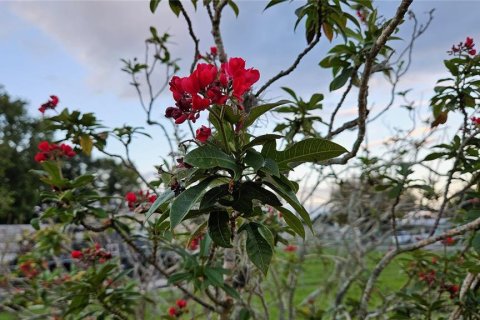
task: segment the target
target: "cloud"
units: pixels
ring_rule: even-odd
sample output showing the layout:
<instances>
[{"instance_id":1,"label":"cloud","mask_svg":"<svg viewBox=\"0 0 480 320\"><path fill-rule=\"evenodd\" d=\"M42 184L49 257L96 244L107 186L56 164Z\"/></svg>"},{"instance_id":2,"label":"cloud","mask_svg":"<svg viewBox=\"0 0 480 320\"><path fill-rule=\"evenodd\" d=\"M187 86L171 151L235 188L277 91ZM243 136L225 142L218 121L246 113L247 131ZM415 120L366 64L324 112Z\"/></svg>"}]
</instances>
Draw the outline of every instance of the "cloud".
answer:
<instances>
[{"instance_id":1,"label":"cloud","mask_svg":"<svg viewBox=\"0 0 480 320\"><path fill-rule=\"evenodd\" d=\"M19 2L11 3L9 8L12 12L57 41L60 46L79 63L85 67L88 73L87 78L89 85L97 91L102 92L113 90L125 90L120 88L128 86L128 76L121 71L122 64L119 58L131 58L135 56L143 56L144 50L144 39L149 36L149 26L158 26L159 33L169 29L175 29L175 36L172 40L172 51L175 56L184 56L184 52L190 51L191 44L183 21L174 16L165 5L160 5L156 16L150 13L146 2L81 1L63 2L48 2Z\"/></svg>"}]
</instances>

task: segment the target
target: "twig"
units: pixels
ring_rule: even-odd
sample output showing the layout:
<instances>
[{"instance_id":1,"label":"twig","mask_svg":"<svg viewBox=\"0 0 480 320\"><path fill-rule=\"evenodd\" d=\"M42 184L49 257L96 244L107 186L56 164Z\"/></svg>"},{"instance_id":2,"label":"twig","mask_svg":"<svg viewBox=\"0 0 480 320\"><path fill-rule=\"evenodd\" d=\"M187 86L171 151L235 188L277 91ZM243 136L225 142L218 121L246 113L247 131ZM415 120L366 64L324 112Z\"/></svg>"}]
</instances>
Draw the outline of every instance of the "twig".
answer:
<instances>
[{"instance_id":1,"label":"twig","mask_svg":"<svg viewBox=\"0 0 480 320\"><path fill-rule=\"evenodd\" d=\"M255 97L257 97L272 84L281 78L289 74L294 71L301 61L305 55L309 52L316 46L319 41L321 37L320 33L317 32L317 34L315 38L297 57L291 66L285 70L280 71L280 72L269 80L255 93Z\"/></svg>"},{"instance_id":2,"label":"twig","mask_svg":"<svg viewBox=\"0 0 480 320\"><path fill-rule=\"evenodd\" d=\"M440 235L432 236L412 244L401 247L390 251L377 263L368 280L365 288L363 292L358 313L359 319L365 319L366 316L368 303L370 299L374 284L382 272L395 257L402 253L413 251L445 239L449 237L452 237L464 234L469 231L472 231L480 229L480 217L471 222L449 230Z\"/></svg>"}]
</instances>

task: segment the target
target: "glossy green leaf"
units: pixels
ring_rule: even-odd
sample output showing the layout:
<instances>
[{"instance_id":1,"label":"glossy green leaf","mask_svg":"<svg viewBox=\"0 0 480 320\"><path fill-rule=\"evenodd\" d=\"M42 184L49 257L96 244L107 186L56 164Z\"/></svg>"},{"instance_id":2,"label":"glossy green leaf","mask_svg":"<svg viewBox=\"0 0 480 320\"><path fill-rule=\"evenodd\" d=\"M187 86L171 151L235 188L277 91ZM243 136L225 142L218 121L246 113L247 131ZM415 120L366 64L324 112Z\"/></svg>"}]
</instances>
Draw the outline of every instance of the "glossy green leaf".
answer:
<instances>
[{"instance_id":1,"label":"glossy green leaf","mask_svg":"<svg viewBox=\"0 0 480 320\"><path fill-rule=\"evenodd\" d=\"M254 146L258 145L262 145L266 142L277 139L283 138L283 136L281 135L271 134L267 134L255 138L246 145L245 146L243 149L246 150Z\"/></svg>"},{"instance_id":2,"label":"glossy green leaf","mask_svg":"<svg viewBox=\"0 0 480 320\"><path fill-rule=\"evenodd\" d=\"M208 145L204 145L193 150L187 154L184 158L184 162L201 169L209 169L217 167L229 169L237 172L238 168L234 158L228 155L218 148L214 146Z\"/></svg>"},{"instance_id":3,"label":"glossy green leaf","mask_svg":"<svg viewBox=\"0 0 480 320\"><path fill-rule=\"evenodd\" d=\"M211 238L218 246L226 248L232 248L231 239L232 234L231 232L229 223L230 221L228 213L225 211L214 211L210 213L208 221L208 232Z\"/></svg>"},{"instance_id":4,"label":"glossy green leaf","mask_svg":"<svg viewBox=\"0 0 480 320\"><path fill-rule=\"evenodd\" d=\"M286 1L288 0L270 0L266 7L263 9L265 10L273 6Z\"/></svg>"},{"instance_id":5,"label":"glossy green leaf","mask_svg":"<svg viewBox=\"0 0 480 320\"><path fill-rule=\"evenodd\" d=\"M330 84L330 88L329 86L330 91L333 91L343 87L350 78L352 74L353 70L352 68L346 68L348 69L344 69L338 76L334 78Z\"/></svg>"},{"instance_id":6,"label":"glossy green leaf","mask_svg":"<svg viewBox=\"0 0 480 320\"><path fill-rule=\"evenodd\" d=\"M150 9L152 13L156 13L155 12L161 0L150 0Z\"/></svg>"},{"instance_id":7,"label":"glossy green leaf","mask_svg":"<svg viewBox=\"0 0 480 320\"><path fill-rule=\"evenodd\" d=\"M275 207L275 208L282 213L282 216L284 220L287 224L293 231L304 239L305 239L305 230L303 225L300 219L293 213L289 210L281 206Z\"/></svg>"},{"instance_id":8,"label":"glossy green leaf","mask_svg":"<svg viewBox=\"0 0 480 320\"><path fill-rule=\"evenodd\" d=\"M260 153L253 149L252 149L247 150L247 151L244 159L246 164L251 167L252 167L255 172L259 170L264 164L264 159L262 155Z\"/></svg>"},{"instance_id":9,"label":"glossy green leaf","mask_svg":"<svg viewBox=\"0 0 480 320\"><path fill-rule=\"evenodd\" d=\"M182 6L181 2L178 0L169 0L169 5L173 13L178 17L181 12Z\"/></svg>"},{"instance_id":10,"label":"glossy green leaf","mask_svg":"<svg viewBox=\"0 0 480 320\"><path fill-rule=\"evenodd\" d=\"M291 188L287 185L282 182L278 178L274 177L268 177L264 179L265 183L290 204L298 213L302 218L306 225L313 231L312 226L312 222L310 216L306 210L300 202Z\"/></svg>"},{"instance_id":11,"label":"glossy green leaf","mask_svg":"<svg viewBox=\"0 0 480 320\"><path fill-rule=\"evenodd\" d=\"M327 160L338 156L348 151L345 148L331 141L319 138L310 138L296 143L284 151L276 152L274 160L276 161L279 166L280 170L289 169L306 162L315 162Z\"/></svg>"},{"instance_id":12,"label":"glossy green leaf","mask_svg":"<svg viewBox=\"0 0 480 320\"><path fill-rule=\"evenodd\" d=\"M236 3L232 0L228 0L228 4L234 12L236 17L237 16L238 18L239 13L239 9Z\"/></svg>"},{"instance_id":13,"label":"glossy green leaf","mask_svg":"<svg viewBox=\"0 0 480 320\"><path fill-rule=\"evenodd\" d=\"M234 209L240 212L248 214L253 212L253 201L257 200L264 204L267 204L273 206L277 206L281 205L281 203L274 193L264 188L260 185L250 181L241 184L237 192L235 202L231 205Z\"/></svg>"},{"instance_id":14,"label":"glossy green leaf","mask_svg":"<svg viewBox=\"0 0 480 320\"><path fill-rule=\"evenodd\" d=\"M200 205L200 209L205 209L211 207L212 207L216 204L219 199L229 194L229 185L227 184L223 184L212 188L208 191L206 192L201 201Z\"/></svg>"},{"instance_id":15,"label":"glossy green leaf","mask_svg":"<svg viewBox=\"0 0 480 320\"><path fill-rule=\"evenodd\" d=\"M202 196L204 191L209 185L215 177L211 177L213 178L208 178L202 181L198 184L184 191L177 197L173 201L171 205L170 212L170 217L171 229L173 230L176 226L182 222L185 217L197 202Z\"/></svg>"},{"instance_id":16,"label":"glossy green leaf","mask_svg":"<svg viewBox=\"0 0 480 320\"><path fill-rule=\"evenodd\" d=\"M170 190L170 189L159 195L155 201L150 207L146 215L144 223L148 221L148 220L151 216L160 206L174 197L174 191Z\"/></svg>"},{"instance_id":17,"label":"glossy green leaf","mask_svg":"<svg viewBox=\"0 0 480 320\"><path fill-rule=\"evenodd\" d=\"M239 231L240 232L246 230L247 234L246 247L247 254L249 258L256 267L261 270L264 275L266 275L273 255L273 250L271 246L267 240L263 237L259 230L259 224L252 222L243 225Z\"/></svg>"},{"instance_id":18,"label":"glossy green leaf","mask_svg":"<svg viewBox=\"0 0 480 320\"><path fill-rule=\"evenodd\" d=\"M267 112L281 105L289 103L289 101L287 100L282 100L275 103L273 103L257 106L252 108L246 119L244 123L244 127L247 128L253 124L255 120Z\"/></svg>"}]
</instances>

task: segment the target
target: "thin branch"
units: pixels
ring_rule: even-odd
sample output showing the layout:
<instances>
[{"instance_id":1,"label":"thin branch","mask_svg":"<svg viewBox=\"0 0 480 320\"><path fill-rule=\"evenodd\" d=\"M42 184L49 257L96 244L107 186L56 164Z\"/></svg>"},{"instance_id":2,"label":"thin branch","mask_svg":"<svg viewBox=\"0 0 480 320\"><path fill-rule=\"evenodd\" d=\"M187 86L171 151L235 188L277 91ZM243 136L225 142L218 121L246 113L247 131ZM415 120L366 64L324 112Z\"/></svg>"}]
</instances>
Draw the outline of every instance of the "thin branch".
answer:
<instances>
[{"instance_id":1,"label":"thin branch","mask_svg":"<svg viewBox=\"0 0 480 320\"><path fill-rule=\"evenodd\" d=\"M293 63L290 67L286 69L281 71L276 75L269 80L255 93L255 97L257 97L271 85L278 80L294 71L301 61L305 55L307 55L318 43L320 41L321 35L322 34L318 33L317 34L315 38L297 57Z\"/></svg>"},{"instance_id":2,"label":"thin branch","mask_svg":"<svg viewBox=\"0 0 480 320\"><path fill-rule=\"evenodd\" d=\"M368 112L367 107L368 86L370 77L372 73L372 68L376 57L384 46L391 35L402 21L407 11L413 0L403 0L397 9L395 16L391 19L373 45L366 59L361 82L359 89L358 102L358 133L357 138L353 146L351 151L346 154L341 158L326 161L325 164L344 164L354 157L355 157L364 139L366 131L366 127L365 124Z\"/></svg>"},{"instance_id":3,"label":"thin branch","mask_svg":"<svg viewBox=\"0 0 480 320\"><path fill-rule=\"evenodd\" d=\"M193 28L191 20L182 3L179 1L181 12L187 22L189 34L194 43L195 49L193 61L190 69L190 73L192 73L198 60L199 54L200 56L199 45L199 40L194 31Z\"/></svg>"},{"instance_id":4,"label":"thin branch","mask_svg":"<svg viewBox=\"0 0 480 320\"><path fill-rule=\"evenodd\" d=\"M171 275L157 264L154 259L149 259L143 251L123 232L123 230L114 223L111 226L120 236L142 259L144 261L150 264L165 277L169 277ZM209 304L201 299L196 295L185 288L180 284L175 284L175 286L181 290L185 294L190 298L198 303L207 309L211 311L216 311L215 307Z\"/></svg>"},{"instance_id":5,"label":"thin branch","mask_svg":"<svg viewBox=\"0 0 480 320\"><path fill-rule=\"evenodd\" d=\"M471 222L449 230L440 235L432 236L418 242L389 251L377 264L371 274L368 280L365 288L363 292L358 313L359 319L365 319L366 316L368 303L370 299L374 285L381 273L395 257L402 253L418 250L419 249L447 238L465 234L470 231L474 231L480 229L480 217Z\"/></svg>"}]
</instances>

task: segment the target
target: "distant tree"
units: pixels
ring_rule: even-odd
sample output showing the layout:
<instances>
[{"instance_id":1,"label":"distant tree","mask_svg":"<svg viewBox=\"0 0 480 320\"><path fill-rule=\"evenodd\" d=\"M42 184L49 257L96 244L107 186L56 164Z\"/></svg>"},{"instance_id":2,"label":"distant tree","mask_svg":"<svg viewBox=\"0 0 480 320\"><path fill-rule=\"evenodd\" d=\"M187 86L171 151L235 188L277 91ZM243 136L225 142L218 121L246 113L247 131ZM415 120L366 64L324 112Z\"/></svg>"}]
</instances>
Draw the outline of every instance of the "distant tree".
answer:
<instances>
[{"instance_id":1,"label":"distant tree","mask_svg":"<svg viewBox=\"0 0 480 320\"><path fill-rule=\"evenodd\" d=\"M34 206L39 203L39 191L44 187L34 176L29 173L30 169L35 166L34 157L37 151L38 142L49 138L51 134L45 133L42 129L42 121L37 119L32 118L27 115L26 102L18 99L13 99L0 87L0 205L0 223L27 223L32 216Z\"/></svg>"},{"instance_id":2,"label":"distant tree","mask_svg":"<svg viewBox=\"0 0 480 320\"><path fill-rule=\"evenodd\" d=\"M28 171L39 166L34 162L34 157L37 152L37 145L41 140L52 140L52 135L43 129L45 125L42 119L30 117L27 113L26 102L19 99L14 99L0 87L0 224L28 223L34 215L34 207L40 204L40 191L46 187ZM67 167L65 173L66 177L82 175L86 172L95 172L97 176L95 183L98 189L106 194L123 196L127 192L140 187L136 174L112 159L95 159L79 154L72 161L71 165Z\"/></svg>"}]
</instances>

